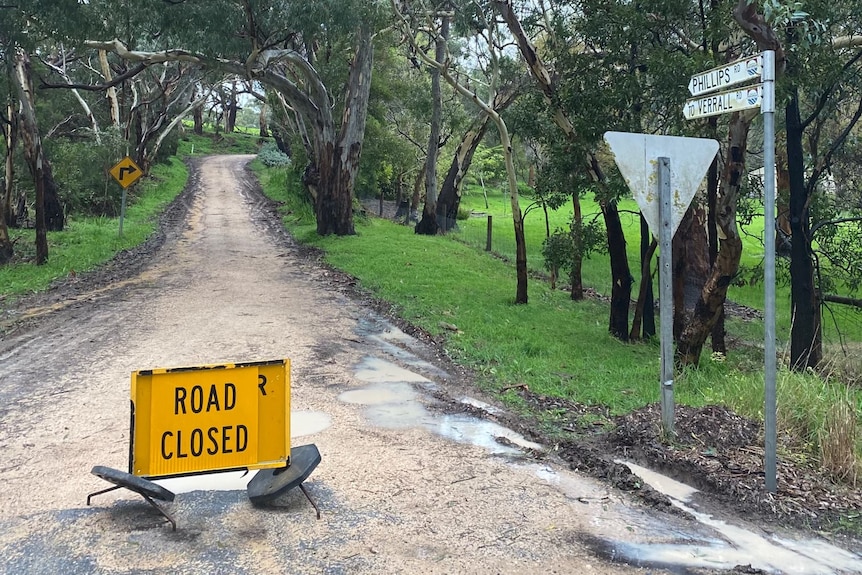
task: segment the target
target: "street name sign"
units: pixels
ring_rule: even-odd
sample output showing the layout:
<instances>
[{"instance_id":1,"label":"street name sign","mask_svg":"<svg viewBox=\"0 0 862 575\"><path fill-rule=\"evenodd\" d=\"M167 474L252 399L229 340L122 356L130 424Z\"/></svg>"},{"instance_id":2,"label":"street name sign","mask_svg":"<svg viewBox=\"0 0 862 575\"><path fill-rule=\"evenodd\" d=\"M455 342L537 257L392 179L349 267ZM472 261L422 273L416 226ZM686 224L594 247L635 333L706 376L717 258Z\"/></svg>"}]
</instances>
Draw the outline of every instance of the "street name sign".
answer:
<instances>
[{"instance_id":1,"label":"street name sign","mask_svg":"<svg viewBox=\"0 0 862 575\"><path fill-rule=\"evenodd\" d=\"M691 76L688 87L692 97L725 89L735 85L747 82L761 77L763 70L763 54L758 54Z\"/></svg>"},{"instance_id":2,"label":"street name sign","mask_svg":"<svg viewBox=\"0 0 862 575\"><path fill-rule=\"evenodd\" d=\"M128 156L126 156L110 169L110 173L119 184L125 189L135 183L144 174L139 166Z\"/></svg>"},{"instance_id":3,"label":"street name sign","mask_svg":"<svg viewBox=\"0 0 862 575\"><path fill-rule=\"evenodd\" d=\"M658 189L658 158L663 157L671 158L671 236L676 231L720 145L716 140L695 138L616 132L606 132L603 137L610 147L620 171L633 194L653 234L658 238L660 221Z\"/></svg>"},{"instance_id":4,"label":"street name sign","mask_svg":"<svg viewBox=\"0 0 862 575\"><path fill-rule=\"evenodd\" d=\"M137 371L131 375L132 423L131 472L136 476L154 478L237 469L261 469L287 466L290 453L290 362L286 360Z\"/></svg>"},{"instance_id":5,"label":"street name sign","mask_svg":"<svg viewBox=\"0 0 862 575\"><path fill-rule=\"evenodd\" d=\"M682 111L684 116L688 120L708 117L738 111L757 108L761 107L763 99L763 84L756 84L742 88L721 92L687 100Z\"/></svg>"}]
</instances>

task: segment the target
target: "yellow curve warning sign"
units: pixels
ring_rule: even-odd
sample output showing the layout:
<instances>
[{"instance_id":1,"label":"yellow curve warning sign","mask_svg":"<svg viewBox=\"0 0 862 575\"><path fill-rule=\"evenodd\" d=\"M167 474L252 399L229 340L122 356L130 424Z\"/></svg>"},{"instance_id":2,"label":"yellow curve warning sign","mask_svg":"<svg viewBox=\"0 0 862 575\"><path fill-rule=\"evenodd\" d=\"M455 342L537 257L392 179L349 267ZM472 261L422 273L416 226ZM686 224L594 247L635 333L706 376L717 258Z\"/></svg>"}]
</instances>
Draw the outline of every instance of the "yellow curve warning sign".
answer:
<instances>
[{"instance_id":1,"label":"yellow curve warning sign","mask_svg":"<svg viewBox=\"0 0 862 575\"><path fill-rule=\"evenodd\" d=\"M260 469L286 466L290 451L290 362L286 360L137 371L132 374L131 390L132 402L132 473L144 477L162 477L243 468Z\"/></svg>"},{"instance_id":2,"label":"yellow curve warning sign","mask_svg":"<svg viewBox=\"0 0 862 575\"><path fill-rule=\"evenodd\" d=\"M141 169L130 157L126 156L110 169L109 172L124 189L135 183L143 174Z\"/></svg>"}]
</instances>

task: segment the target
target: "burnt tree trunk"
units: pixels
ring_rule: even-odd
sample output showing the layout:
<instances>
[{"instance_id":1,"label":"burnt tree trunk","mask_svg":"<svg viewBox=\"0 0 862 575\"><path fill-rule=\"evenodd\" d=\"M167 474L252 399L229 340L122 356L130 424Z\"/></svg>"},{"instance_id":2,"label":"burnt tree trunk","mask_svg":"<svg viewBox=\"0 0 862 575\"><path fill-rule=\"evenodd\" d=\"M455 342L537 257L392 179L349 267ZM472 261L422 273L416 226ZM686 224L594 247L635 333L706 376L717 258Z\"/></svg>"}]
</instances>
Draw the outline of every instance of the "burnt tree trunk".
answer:
<instances>
[{"instance_id":1,"label":"burnt tree trunk","mask_svg":"<svg viewBox=\"0 0 862 575\"><path fill-rule=\"evenodd\" d=\"M630 332L630 340L647 339L655 335L656 331L652 274L652 258L657 248L658 243L652 236L645 218L641 214L640 219L640 240L641 274L639 292Z\"/></svg>"},{"instance_id":2,"label":"burnt tree trunk","mask_svg":"<svg viewBox=\"0 0 862 575\"><path fill-rule=\"evenodd\" d=\"M583 240L582 235L582 218L581 207L577 189L572 193L573 213L572 223L573 237L573 256L570 278L571 287L570 290L570 298L574 301L580 301L584 299L584 293L582 279L582 264L583 260L582 251Z\"/></svg>"},{"instance_id":3,"label":"burnt tree trunk","mask_svg":"<svg viewBox=\"0 0 862 575\"><path fill-rule=\"evenodd\" d=\"M194 123L193 132L198 135L202 135L204 122L203 121L203 105L194 108L193 113L193 121Z\"/></svg>"},{"instance_id":4,"label":"burnt tree trunk","mask_svg":"<svg viewBox=\"0 0 862 575\"><path fill-rule=\"evenodd\" d=\"M719 182L718 155L713 160L707 173L707 223L706 227L709 263L708 273L710 273L716 262L718 251L718 235L716 221L716 213ZM722 308L710 334L711 343L713 352L727 355L724 304ZM714 135L717 130L717 118L712 117L709 124Z\"/></svg>"},{"instance_id":5,"label":"burnt tree trunk","mask_svg":"<svg viewBox=\"0 0 862 575\"><path fill-rule=\"evenodd\" d=\"M694 313L682 333L676 351L676 362L681 365L697 365L706 339L712 331L722 314L728 287L737 273L742 252L742 243L736 224L736 204L740 188L744 179L748 135L753 115L734 113L731 116L728 137L728 154L721 182L721 192L716 199L715 217L719 246L714 265L695 305ZM756 42L759 50L775 50L776 74L783 72L785 53L774 31L758 11L758 5L747 0L738 0L733 12L734 19L743 31Z\"/></svg>"},{"instance_id":6,"label":"burnt tree trunk","mask_svg":"<svg viewBox=\"0 0 862 575\"><path fill-rule=\"evenodd\" d=\"M487 114L482 113L480 117L475 120L461 139L439 193L437 208L437 222L441 231L445 233L455 227L461 199L461 190L464 178L471 164L475 152L485 135L492 121ZM515 99L518 93L516 89L512 88L498 94L493 103L494 110L501 114Z\"/></svg>"},{"instance_id":7,"label":"burnt tree trunk","mask_svg":"<svg viewBox=\"0 0 862 575\"><path fill-rule=\"evenodd\" d=\"M612 285L609 324L609 331L614 337L627 342L629 335L629 312L632 283L633 283L628 264L625 239L617 207L614 202L602 201L601 207L607 231L608 250L610 257L612 280Z\"/></svg>"},{"instance_id":8,"label":"burnt tree trunk","mask_svg":"<svg viewBox=\"0 0 862 575\"><path fill-rule=\"evenodd\" d=\"M11 200L13 169L12 157L14 152L13 123L13 116L11 112L11 104L7 108L7 117L2 117L4 131L5 153L5 169L0 199L0 266L10 261L14 253L14 249L8 231L8 222L12 219Z\"/></svg>"},{"instance_id":9,"label":"burnt tree trunk","mask_svg":"<svg viewBox=\"0 0 862 575\"><path fill-rule=\"evenodd\" d=\"M238 108L236 82L234 81L231 85L231 89L227 101L227 108L225 112L225 133L233 133L235 129L236 120Z\"/></svg>"},{"instance_id":10,"label":"burnt tree trunk","mask_svg":"<svg viewBox=\"0 0 862 575\"><path fill-rule=\"evenodd\" d=\"M5 154L3 188L0 193L4 194L0 200L3 204L0 209L4 215L4 221L6 225L14 227L16 219L12 204L12 198L14 186L14 154L17 143L17 132L18 118L11 102L7 106L4 127L4 132Z\"/></svg>"},{"instance_id":11,"label":"burnt tree trunk","mask_svg":"<svg viewBox=\"0 0 862 575\"><path fill-rule=\"evenodd\" d=\"M805 183L803 137L804 128L801 123L798 101L798 90L794 87L791 92L791 97L785 108L786 118L787 148L790 187L789 216L791 231L791 262L790 266L792 319L790 362L792 369L803 370L808 367L816 367L822 359L822 344L820 302L815 286L813 257L811 248L809 200Z\"/></svg>"},{"instance_id":12,"label":"burnt tree trunk","mask_svg":"<svg viewBox=\"0 0 862 575\"><path fill-rule=\"evenodd\" d=\"M455 228L461 197L461 187L476 150L487 130L491 121L486 114L477 125L474 123L463 137L455 153L441 188L437 204L437 222L441 232L447 232Z\"/></svg>"},{"instance_id":13,"label":"burnt tree trunk","mask_svg":"<svg viewBox=\"0 0 862 575\"><path fill-rule=\"evenodd\" d=\"M264 138L269 137L268 125L267 116L267 105L265 102L261 104L259 114L259 134L260 138Z\"/></svg>"}]
</instances>

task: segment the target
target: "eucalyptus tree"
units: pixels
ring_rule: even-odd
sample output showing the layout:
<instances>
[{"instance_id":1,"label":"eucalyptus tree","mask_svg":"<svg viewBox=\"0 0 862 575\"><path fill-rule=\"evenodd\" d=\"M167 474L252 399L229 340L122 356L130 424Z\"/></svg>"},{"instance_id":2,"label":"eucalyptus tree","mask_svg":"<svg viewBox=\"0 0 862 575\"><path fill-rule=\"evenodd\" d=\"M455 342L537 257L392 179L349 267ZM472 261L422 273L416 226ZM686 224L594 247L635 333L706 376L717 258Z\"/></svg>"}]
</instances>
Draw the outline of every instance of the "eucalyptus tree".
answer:
<instances>
[{"instance_id":1,"label":"eucalyptus tree","mask_svg":"<svg viewBox=\"0 0 862 575\"><path fill-rule=\"evenodd\" d=\"M505 122L494 106L500 86L501 61L503 57L502 29L487 10L487 5L476 1L468 3L471 15L477 18L476 33L490 59L490 80L485 91L486 99L481 97L475 87L479 83L460 70L444 41L442 58L432 58L419 47L417 39L417 26L423 26L429 12L421 2L399 6L395 0L390 0L404 37L408 41L414 55L426 65L439 71L440 75L456 92L479 108L497 126L506 166L507 180L510 197L516 246L516 270L517 282L515 304L524 304L528 303L527 279L527 263L523 216L520 206L511 139ZM424 26L424 32L436 30L433 26Z\"/></svg>"},{"instance_id":2,"label":"eucalyptus tree","mask_svg":"<svg viewBox=\"0 0 862 575\"><path fill-rule=\"evenodd\" d=\"M62 230L65 220L52 175L51 166L43 147L36 112L36 103L30 54L44 41L55 34L59 23L65 20L72 24L81 22L68 14L77 8L77 0L24 0L0 3L0 57L4 63L6 105L0 119L4 126L6 155L5 186L0 211L0 262L8 261L13 253L6 228L7 213L11 211L12 155L19 134L23 143L24 155L33 180L36 193L36 262L41 265L48 260L47 229Z\"/></svg>"},{"instance_id":3,"label":"eucalyptus tree","mask_svg":"<svg viewBox=\"0 0 862 575\"><path fill-rule=\"evenodd\" d=\"M308 132L310 147L306 181L314 198L318 234L355 234L352 211L353 189L363 142L373 56L373 36L383 22L385 4L378 2L322 0L184 0L166 2L151 0L136 2L133 10L127 3L116 0L93 0L79 9L96 15L109 11L134 14L135 43L120 41L122 35L84 42L83 47L112 52L124 60L146 66L172 61L177 61L264 84L279 94Z\"/></svg>"},{"instance_id":4,"label":"eucalyptus tree","mask_svg":"<svg viewBox=\"0 0 862 575\"><path fill-rule=\"evenodd\" d=\"M854 259L836 238L847 237L847 232L859 226L859 216L837 202L833 196L823 192L822 181L862 116L862 14L862 6L850 4L809 1L801 11L799 6L779 6L773 13L774 24L783 29L788 56L786 74L779 96L784 102L789 193L788 212L792 324L790 342L790 364L795 370L816 367L823 358L821 305L824 291L836 287L842 278L849 288L859 280L840 273L841 269L858 268L862 262ZM841 225L850 230L841 231Z\"/></svg>"},{"instance_id":5,"label":"eucalyptus tree","mask_svg":"<svg viewBox=\"0 0 862 575\"><path fill-rule=\"evenodd\" d=\"M377 49L374 66L364 146L357 183L357 191L367 196L378 194L382 205L386 194L393 196L400 210L404 210L405 186L411 175L423 173L429 129L427 111L430 106L428 84L430 79L418 63L411 62L397 45L397 37L393 30L384 46ZM408 210L397 215L407 215Z\"/></svg>"}]
</instances>

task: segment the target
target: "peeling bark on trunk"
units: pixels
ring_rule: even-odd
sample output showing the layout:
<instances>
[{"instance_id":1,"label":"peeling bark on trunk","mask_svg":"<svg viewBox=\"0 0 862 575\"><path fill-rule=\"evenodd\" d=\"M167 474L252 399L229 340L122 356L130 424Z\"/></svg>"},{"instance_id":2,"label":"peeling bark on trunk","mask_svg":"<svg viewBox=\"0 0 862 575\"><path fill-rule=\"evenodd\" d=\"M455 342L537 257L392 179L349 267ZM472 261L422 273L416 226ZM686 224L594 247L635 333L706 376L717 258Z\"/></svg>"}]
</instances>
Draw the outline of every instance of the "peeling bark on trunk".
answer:
<instances>
[{"instance_id":1,"label":"peeling bark on trunk","mask_svg":"<svg viewBox=\"0 0 862 575\"><path fill-rule=\"evenodd\" d=\"M411 219L416 217L421 197L422 183L425 178L425 163L422 168L417 174L414 184L409 208L405 219L405 223L409 223Z\"/></svg>"},{"instance_id":2,"label":"peeling bark on trunk","mask_svg":"<svg viewBox=\"0 0 862 575\"><path fill-rule=\"evenodd\" d=\"M14 139L13 134L14 118L9 104L6 117L9 121L8 125L4 124L5 162L5 169L3 181L3 188L0 193L4 194L0 198L0 266L10 261L14 253L14 249L8 233L8 221L12 219L11 200L13 169Z\"/></svg>"},{"instance_id":3,"label":"peeling bark on trunk","mask_svg":"<svg viewBox=\"0 0 862 575\"><path fill-rule=\"evenodd\" d=\"M717 203L719 180L718 155L713 161L707 173L707 219L706 228L708 248L709 266L706 278L715 264L718 252L718 234L715 215ZM713 353L727 354L724 304L710 334ZM717 121L713 116L709 121L714 135L716 133Z\"/></svg>"},{"instance_id":4,"label":"peeling bark on trunk","mask_svg":"<svg viewBox=\"0 0 862 575\"><path fill-rule=\"evenodd\" d=\"M493 0L492 4L496 7L515 40L521 53L547 104L551 107L553 121L561 129L568 140L574 141L576 134L572 124L558 103L554 84L550 72L542 61L527 35L514 9L511 0ZM579 300L583 298L581 270L582 264L582 252L580 244L576 244L573 254L572 279L572 289L571 296L573 300ZM574 214L575 224L579 229L582 224L580 202L578 194L573 194ZM591 171L591 166L587 165L587 170ZM580 237L575 235L576 243Z\"/></svg>"},{"instance_id":5,"label":"peeling bark on trunk","mask_svg":"<svg viewBox=\"0 0 862 575\"><path fill-rule=\"evenodd\" d=\"M47 231L61 231L64 226L64 213L57 196L50 166L44 153L36 119L30 62L28 55L19 49L16 55L16 86L21 104L20 126L25 158L34 179L36 194L36 264L41 265L47 262L48 256Z\"/></svg>"},{"instance_id":6,"label":"peeling bark on trunk","mask_svg":"<svg viewBox=\"0 0 862 575\"><path fill-rule=\"evenodd\" d=\"M457 214L460 205L462 184L471 164L475 152L485 135L492 122L487 114L482 113L480 117L474 121L462 138L440 190L437 208L437 222L440 229L444 233L456 227ZM501 113L510 106L517 96L518 92L513 88L497 95L493 105L494 110Z\"/></svg>"},{"instance_id":7,"label":"peeling bark on trunk","mask_svg":"<svg viewBox=\"0 0 862 575\"><path fill-rule=\"evenodd\" d=\"M461 189L463 181L471 164L475 151L486 133L491 120L484 114L481 121L478 125L474 123L464 136L459 144L441 188L437 204L437 222L441 231L445 233L455 228L461 197Z\"/></svg>"},{"instance_id":8,"label":"peeling bark on trunk","mask_svg":"<svg viewBox=\"0 0 862 575\"><path fill-rule=\"evenodd\" d=\"M715 219L718 232L719 246L715 262L697 301L692 316L680 335L676 353L676 360L681 365L698 365L703 345L722 313L728 287L737 273L742 252L742 243L736 224L736 203L739 191L745 176L745 163L750 122L739 113L733 113L730 120L728 158L724 170L721 193L716 199Z\"/></svg>"},{"instance_id":9,"label":"peeling bark on trunk","mask_svg":"<svg viewBox=\"0 0 862 575\"><path fill-rule=\"evenodd\" d=\"M225 133L233 133L235 129L236 120L238 108L236 83L235 81L231 83L231 88L227 102L227 109L225 112Z\"/></svg>"},{"instance_id":10,"label":"peeling bark on trunk","mask_svg":"<svg viewBox=\"0 0 862 575\"><path fill-rule=\"evenodd\" d=\"M3 196L0 200L3 204L4 220L8 226L15 226L16 217L12 205L12 201L14 178L14 153L17 143L17 132L18 118L11 103L7 105L6 116L10 123L4 125L5 157Z\"/></svg>"},{"instance_id":11,"label":"peeling bark on trunk","mask_svg":"<svg viewBox=\"0 0 862 575\"><path fill-rule=\"evenodd\" d=\"M715 219L718 232L719 246L714 265L695 306L694 312L680 337L676 352L676 362L682 365L698 365L705 339L712 331L722 314L728 287L737 273L742 252L742 243L736 224L736 205L738 194L744 178L748 135L753 115L749 113L734 113L730 116L728 155L721 181L721 192L716 200ZM734 18L742 30L755 41L759 50L774 50L776 54L776 72L779 76L785 64L784 51L774 31L757 11L757 4L744 0L738 0L733 12Z\"/></svg>"},{"instance_id":12,"label":"peeling bark on trunk","mask_svg":"<svg viewBox=\"0 0 862 575\"><path fill-rule=\"evenodd\" d=\"M108 99L111 117L111 123L115 128L119 129L121 125L120 108L116 88L111 87L106 90L106 98ZM103 77L106 83L110 83L113 79L107 57L107 52L104 50L99 50L99 59Z\"/></svg>"},{"instance_id":13,"label":"peeling bark on trunk","mask_svg":"<svg viewBox=\"0 0 862 575\"><path fill-rule=\"evenodd\" d=\"M813 257L811 247L809 199L805 183L803 137L804 128L801 123L797 90L793 89L790 99L786 106L787 155L788 159L790 192L789 200L791 236L791 262L790 266L792 319L790 361L791 367L796 370L803 370L808 367L816 367L822 359L822 341L820 303L815 285Z\"/></svg>"},{"instance_id":14,"label":"peeling bark on trunk","mask_svg":"<svg viewBox=\"0 0 862 575\"><path fill-rule=\"evenodd\" d=\"M693 221L691 205L686 211L672 240L672 262L673 326L672 330L674 341L678 341L686 322L686 286L689 280L689 260L691 256L688 238L691 232Z\"/></svg>"},{"instance_id":15,"label":"peeling bark on trunk","mask_svg":"<svg viewBox=\"0 0 862 575\"><path fill-rule=\"evenodd\" d=\"M259 134L260 138L264 138L269 137L268 125L267 116L267 105L265 102L261 104L259 114Z\"/></svg>"},{"instance_id":16,"label":"peeling bark on trunk","mask_svg":"<svg viewBox=\"0 0 862 575\"><path fill-rule=\"evenodd\" d=\"M329 142L324 142L318 153L318 168L320 172L320 182L316 201L317 231L319 235L355 235L352 210L353 188L358 170L367 114L367 108L370 90L373 51L371 31L363 26L359 32L358 45L350 70L340 134Z\"/></svg>"}]
</instances>

